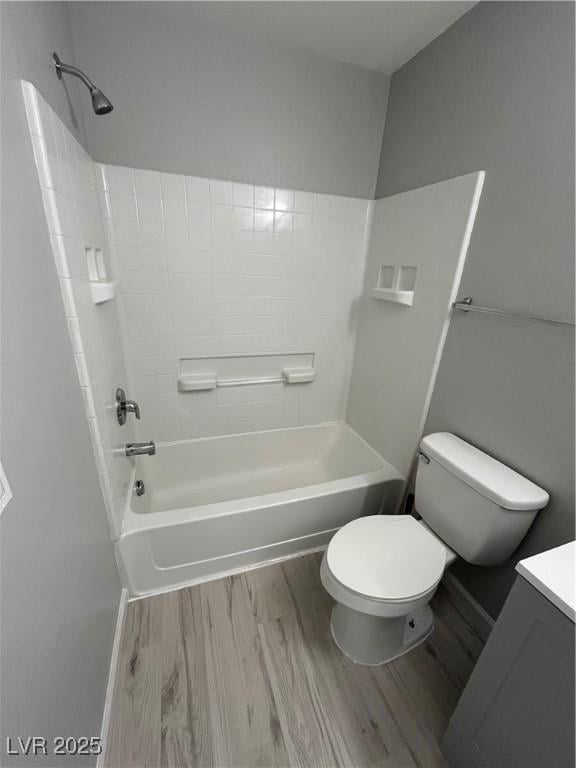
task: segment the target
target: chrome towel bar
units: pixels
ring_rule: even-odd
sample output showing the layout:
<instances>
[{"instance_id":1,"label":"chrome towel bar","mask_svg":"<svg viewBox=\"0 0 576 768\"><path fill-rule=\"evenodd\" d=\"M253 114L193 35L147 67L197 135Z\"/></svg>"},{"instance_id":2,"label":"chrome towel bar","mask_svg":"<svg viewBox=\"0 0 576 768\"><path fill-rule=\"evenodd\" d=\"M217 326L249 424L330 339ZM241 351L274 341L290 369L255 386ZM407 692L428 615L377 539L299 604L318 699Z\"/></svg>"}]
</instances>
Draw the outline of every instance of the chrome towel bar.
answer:
<instances>
[{"instance_id":1,"label":"chrome towel bar","mask_svg":"<svg viewBox=\"0 0 576 768\"><path fill-rule=\"evenodd\" d=\"M457 310L468 312L470 311L499 316L530 320L541 322L553 325L574 328L576 324L572 323L551 319L529 314L512 312L496 308L474 305L472 297L467 297L453 302L452 307Z\"/></svg>"}]
</instances>

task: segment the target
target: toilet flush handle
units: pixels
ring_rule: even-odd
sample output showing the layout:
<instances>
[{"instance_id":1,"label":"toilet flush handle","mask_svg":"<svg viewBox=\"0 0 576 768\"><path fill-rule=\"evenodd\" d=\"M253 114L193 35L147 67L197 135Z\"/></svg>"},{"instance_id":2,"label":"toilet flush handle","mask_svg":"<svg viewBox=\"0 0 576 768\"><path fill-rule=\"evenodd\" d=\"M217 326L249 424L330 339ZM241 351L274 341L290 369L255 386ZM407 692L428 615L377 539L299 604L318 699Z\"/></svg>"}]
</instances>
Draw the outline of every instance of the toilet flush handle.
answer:
<instances>
[{"instance_id":1,"label":"toilet flush handle","mask_svg":"<svg viewBox=\"0 0 576 768\"><path fill-rule=\"evenodd\" d=\"M421 461L422 461L426 464L430 464L430 457L421 450L419 450L418 454Z\"/></svg>"}]
</instances>

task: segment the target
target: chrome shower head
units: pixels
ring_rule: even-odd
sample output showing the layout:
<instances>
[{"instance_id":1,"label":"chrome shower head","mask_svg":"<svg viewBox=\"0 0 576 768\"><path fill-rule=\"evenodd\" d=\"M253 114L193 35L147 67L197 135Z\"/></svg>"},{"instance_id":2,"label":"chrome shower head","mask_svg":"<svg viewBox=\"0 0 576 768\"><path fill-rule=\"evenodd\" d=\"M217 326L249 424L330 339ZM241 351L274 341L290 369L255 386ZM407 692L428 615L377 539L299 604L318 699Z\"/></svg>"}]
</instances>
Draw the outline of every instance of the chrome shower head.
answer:
<instances>
[{"instance_id":1,"label":"chrome shower head","mask_svg":"<svg viewBox=\"0 0 576 768\"><path fill-rule=\"evenodd\" d=\"M97 115L107 114L113 110L113 106L109 99L104 95L100 89L96 88L91 91L92 106L94 111Z\"/></svg>"},{"instance_id":2,"label":"chrome shower head","mask_svg":"<svg viewBox=\"0 0 576 768\"><path fill-rule=\"evenodd\" d=\"M93 111L98 115L107 114L113 110L113 106L109 99L105 96L101 90L95 86L93 82L89 79L83 71L74 66L62 63L58 55L53 52L53 57L54 65L58 78L62 79L63 73L70 74L80 79L86 86L89 90L91 95Z\"/></svg>"}]
</instances>

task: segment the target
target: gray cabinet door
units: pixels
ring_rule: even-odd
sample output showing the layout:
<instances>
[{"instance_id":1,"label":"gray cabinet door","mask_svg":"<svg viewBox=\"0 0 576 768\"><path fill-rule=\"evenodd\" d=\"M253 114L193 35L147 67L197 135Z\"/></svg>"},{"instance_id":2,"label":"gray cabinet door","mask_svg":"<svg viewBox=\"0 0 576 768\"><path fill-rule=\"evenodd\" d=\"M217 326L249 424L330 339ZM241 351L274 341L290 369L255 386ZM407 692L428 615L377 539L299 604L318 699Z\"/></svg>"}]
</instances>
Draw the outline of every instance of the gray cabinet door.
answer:
<instances>
[{"instance_id":1,"label":"gray cabinet door","mask_svg":"<svg viewBox=\"0 0 576 768\"><path fill-rule=\"evenodd\" d=\"M493 768L574 768L575 716L575 626L566 616L521 577L517 577L507 601L456 708L442 743L442 749L451 768L470 768L478 766Z\"/></svg>"}]
</instances>

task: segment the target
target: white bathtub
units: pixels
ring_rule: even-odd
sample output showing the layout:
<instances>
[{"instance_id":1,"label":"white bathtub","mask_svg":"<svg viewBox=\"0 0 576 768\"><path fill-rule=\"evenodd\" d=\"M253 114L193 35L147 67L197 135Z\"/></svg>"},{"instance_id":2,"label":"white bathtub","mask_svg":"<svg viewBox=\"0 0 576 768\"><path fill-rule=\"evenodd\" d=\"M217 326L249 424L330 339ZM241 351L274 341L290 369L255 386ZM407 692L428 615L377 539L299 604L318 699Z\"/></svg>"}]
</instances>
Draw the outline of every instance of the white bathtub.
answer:
<instances>
[{"instance_id":1,"label":"white bathtub","mask_svg":"<svg viewBox=\"0 0 576 768\"><path fill-rule=\"evenodd\" d=\"M135 476L145 481L146 493L141 497L132 496L126 507L121 536L116 544L117 556L127 584L133 596L170 589L305 552L324 548L337 529L352 519L380 511L395 512L404 484L404 478L350 428L342 423L159 444L156 457L138 457Z\"/></svg>"}]
</instances>

